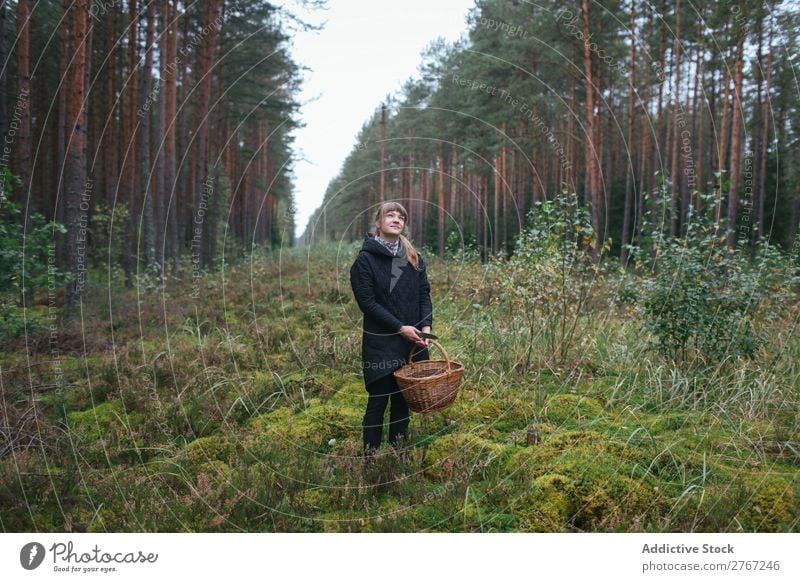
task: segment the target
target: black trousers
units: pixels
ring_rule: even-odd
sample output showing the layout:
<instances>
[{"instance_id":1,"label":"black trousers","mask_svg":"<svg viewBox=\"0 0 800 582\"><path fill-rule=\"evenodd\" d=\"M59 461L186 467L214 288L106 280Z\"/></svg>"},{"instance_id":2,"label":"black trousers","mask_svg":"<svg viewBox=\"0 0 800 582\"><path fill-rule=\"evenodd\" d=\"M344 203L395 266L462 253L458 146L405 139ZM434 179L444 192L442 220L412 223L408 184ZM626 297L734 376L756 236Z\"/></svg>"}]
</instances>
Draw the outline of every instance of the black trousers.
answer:
<instances>
[{"instance_id":1,"label":"black trousers","mask_svg":"<svg viewBox=\"0 0 800 582\"><path fill-rule=\"evenodd\" d=\"M365 453L373 452L380 446L383 428L383 421L387 405L391 399L389 434L389 441L393 446L398 447L406 440L409 421L409 410L404 397L397 384L393 374L389 374L366 386L369 395L363 422L363 429L364 449Z\"/></svg>"}]
</instances>

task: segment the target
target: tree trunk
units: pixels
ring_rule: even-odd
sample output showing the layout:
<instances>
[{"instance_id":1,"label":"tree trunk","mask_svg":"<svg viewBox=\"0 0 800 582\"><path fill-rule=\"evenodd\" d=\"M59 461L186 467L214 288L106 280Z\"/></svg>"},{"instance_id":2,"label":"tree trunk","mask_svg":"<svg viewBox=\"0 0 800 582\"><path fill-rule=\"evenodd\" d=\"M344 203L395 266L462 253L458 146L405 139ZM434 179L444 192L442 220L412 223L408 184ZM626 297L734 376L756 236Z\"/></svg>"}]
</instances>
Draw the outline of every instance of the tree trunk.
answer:
<instances>
[{"instance_id":1,"label":"tree trunk","mask_svg":"<svg viewBox=\"0 0 800 582\"><path fill-rule=\"evenodd\" d=\"M179 237L179 203L177 183L176 150L176 133L178 121L176 117L177 101L177 53L178 31L177 0L165 0L168 10L167 20L168 24L166 59L164 85L165 118L164 165L164 177L165 189L161 198L166 198L164 212L168 255L171 261L171 269L173 274L178 271L180 250Z\"/></svg>"},{"instance_id":2,"label":"tree trunk","mask_svg":"<svg viewBox=\"0 0 800 582\"><path fill-rule=\"evenodd\" d=\"M165 160L165 144L167 129L166 104L166 82L169 34L170 28L170 2L165 1L160 4L159 21L159 82L157 94L158 102L158 115L155 160L155 184L153 188L153 201L154 211L156 260L164 273L167 255L166 246L166 234L167 228L165 223L166 199Z\"/></svg>"},{"instance_id":3,"label":"tree trunk","mask_svg":"<svg viewBox=\"0 0 800 582\"><path fill-rule=\"evenodd\" d=\"M733 122L731 144L731 160L729 173L731 181L728 199L727 228L727 243L728 249L731 253L735 247L737 231L736 227L739 198L741 147L742 119L743 114L742 103L743 77L743 45L745 33L741 28L738 35L734 83L734 95Z\"/></svg>"},{"instance_id":4,"label":"tree trunk","mask_svg":"<svg viewBox=\"0 0 800 582\"><path fill-rule=\"evenodd\" d=\"M444 260L444 249L445 239L444 235L445 221L444 211L446 203L446 199L444 183L444 175L445 171L444 162L444 153L443 148L440 147L438 163L439 179L439 194L438 217L438 236L439 256L440 260Z\"/></svg>"},{"instance_id":5,"label":"tree trunk","mask_svg":"<svg viewBox=\"0 0 800 582\"><path fill-rule=\"evenodd\" d=\"M636 52L636 44L635 25L636 13L635 0L632 0L630 21L631 35L630 65L629 74L629 95L627 145L628 159L626 166L626 179L621 246L620 261L624 269L627 265L628 259L628 250L632 201L634 195L633 188L633 168L634 158L633 153L634 119L635 111L634 96L636 91L635 78L636 68L635 64Z\"/></svg>"},{"instance_id":6,"label":"tree trunk","mask_svg":"<svg viewBox=\"0 0 800 582\"><path fill-rule=\"evenodd\" d=\"M725 180L725 170L727 166L727 138L728 118L730 106L730 67L725 66L726 73L725 75L724 96L722 118L720 126L720 139L718 143L716 165L719 175L717 188L715 218L715 232L718 237L721 220L722 204L722 191ZM727 64L727 58L723 61Z\"/></svg>"},{"instance_id":7,"label":"tree trunk","mask_svg":"<svg viewBox=\"0 0 800 582\"><path fill-rule=\"evenodd\" d=\"M17 172L21 181L21 190L16 193L16 199L20 202L23 212L24 232L28 233L31 228L31 216L33 209L33 200L31 194L31 95L30 50L30 8L28 0L19 0L17 6L17 18L18 26L17 45L18 105L14 106L19 116L19 129L17 135Z\"/></svg>"},{"instance_id":8,"label":"tree trunk","mask_svg":"<svg viewBox=\"0 0 800 582\"><path fill-rule=\"evenodd\" d=\"M175 167L176 175L175 195L176 231L176 261L181 250L185 247L187 226L192 223L191 212L194 204L192 171L193 165L191 155L187 153L191 145L189 137L189 123L192 109L196 106L189 97L189 85L190 81L188 64L189 60L183 53L180 59L180 95L176 98L176 102L179 106L180 116L176 112L175 123L178 124L176 142L176 163ZM190 16L188 10L183 11L181 52L185 51L190 44ZM177 165L177 152L181 152L181 163ZM177 16L178 5L176 0L175 8ZM195 102L198 97L194 95Z\"/></svg>"},{"instance_id":9,"label":"tree trunk","mask_svg":"<svg viewBox=\"0 0 800 582\"><path fill-rule=\"evenodd\" d=\"M105 53L108 57L110 66L104 67L105 77L105 109L107 117L107 121L102 137L104 145L102 159L103 166L102 170L103 176L101 186L106 206L111 209L115 197L114 193L119 185L119 166L117 154L120 143L118 113L117 84L119 65L119 53L116 40L118 11L114 7L110 12L109 30L105 40ZM69 52L62 57L67 60ZM66 4L72 0L64 0Z\"/></svg>"},{"instance_id":10,"label":"tree trunk","mask_svg":"<svg viewBox=\"0 0 800 582\"><path fill-rule=\"evenodd\" d=\"M469 195L469 186L466 180L465 170L463 162L457 166L458 177L461 194L458 198L458 205L457 203L458 212L459 228L463 235L465 228L465 217L466 209L465 209L467 198Z\"/></svg>"},{"instance_id":11,"label":"tree trunk","mask_svg":"<svg viewBox=\"0 0 800 582\"><path fill-rule=\"evenodd\" d=\"M85 132L84 117L87 56L86 43L87 29L89 25L88 0L76 0L72 5L72 61L69 70L68 85L69 89L67 118L69 139L66 154L66 214L68 261L68 267L74 278L68 287L67 299L69 307L74 307L81 303L84 293L86 266L86 219L85 208L87 204L88 195L85 189L86 183Z\"/></svg>"},{"instance_id":12,"label":"tree trunk","mask_svg":"<svg viewBox=\"0 0 800 582\"><path fill-rule=\"evenodd\" d=\"M413 220L415 206L414 179L414 142L411 128L409 128L407 140L408 144L407 177L407 188L406 197L407 201L408 223Z\"/></svg>"},{"instance_id":13,"label":"tree trunk","mask_svg":"<svg viewBox=\"0 0 800 582\"><path fill-rule=\"evenodd\" d=\"M264 225L265 240L267 241L268 248L272 248L274 242L277 242L275 235L277 229L274 228L274 221L278 215L275 202L271 187L269 169L270 159L269 161L268 121L263 119L260 123L262 129L261 148L260 177L264 185L264 197L266 213L266 219ZM395 197L401 197L400 192L396 192Z\"/></svg>"},{"instance_id":14,"label":"tree trunk","mask_svg":"<svg viewBox=\"0 0 800 582\"><path fill-rule=\"evenodd\" d=\"M211 209L210 222L213 233L217 232L221 214L225 205L233 206L233 199L224 200L223 196L230 195L231 174L228 173L227 161L228 155L228 142L227 113L224 100L223 75L223 68L225 63L226 51L226 5L224 0L219 0L220 6L219 52L217 58L218 66L214 67L216 86L216 93L213 106L216 114L212 136L209 146L209 155L213 162L211 167L215 184L217 184L217 189ZM215 264L217 253L217 236L210 236L209 255L211 262ZM224 178L226 182L226 188L224 192L220 178Z\"/></svg>"},{"instance_id":15,"label":"tree trunk","mask_svg":"<svg viewBox=\"0 0 800 582\"><path fill-rule=\"evenodd\" d=\"M56 139L56 155L57 173L52 198L53 215L55 220L60 223L66 225L67 221L66 212L65 188L66 174L67 120L67 98L70 88L67 82L69 73L69 57L72 53L70 49L70 8L72 4L72 0L63 0L62 5L64 19L59 29L59 79L65 80L59 88ZM67 245L67 237L56 234L56 248L57 264L69 266L69 259Z\"/></svg>"},{"instance_id":16,"label":"tree trunk","mask_svg":"<svg viewBox=\"0 0 800 582\"><path fill-rule=\"evenodd\" d=\"M575 167L577 163L577 155L574 136L575 134L575 117L578 111L578 104L576 94L576 85L574 77L570 74L570 111L572 112L568 117L568 130L567 145L569 165L568 179L570 192L577 194L578 190L575 180ZM558 190L560 194L560 184Z\"/></svg>"},{"instance_id":17,"label":"tree trunk","mask_svg":"<svg viewBox=\"0 0 800 582\"><path fill-rule=\"evenodd\" d=\"M215 225L211 224L210 209L218 193L218 184L214 184L208 171L208 149L210 130L212 72L216 40L216 22L219 15L219 0L210 0L202 4L202 29L209 31L201 38L199 52L199 66L196 77L198 85L199 101L195 114L195 124L196 132L194 142L195 148L194 195L195 199L194 214L194 230L201 229L200 269L213 269L213 262L210 253L210 238L215 236Z\"/></svg>"},{"instance_id":18,"label":"tree trunk","mask_svg":"<svg viewBox=\"0 0 800 582\"><path fill-rule=\"evenodd\" d=\"M6 124L6 111L7 81L6 66L0 67L0 137L4 144L7 131ZM7 16L7 0L0 0L0 63L6 63L7 59L6 46L5 40L6 36Z\"/></svg>"},{"instance_id":19,"label":"tree trunk","mask_svg":"<svg viewBox=\"0 0 800 582\"><path fill-rule=\"evenodd\" d=\"M761 115L762 120L761 137L760 168L758 174L758 190L757 229L756 236L757 243L763 240L764 233L765 211L766 187L767 160L769 137L769 123L772 76L773 40L773 29L770 25L770 31L768 47L767 66L767 76Z\"/></svg>"},{"instance_id":20,"label":"tree trunk","mask_svg":"<svg viewBox=\"0 0 800 582\"><path fill-rule=\"evenodd\" d=\"M704 70L705 64L704 22L705 10L705 4L701 2L698 23L698 30L697 35L700 40L697 52L697 71L695 83L695 103L693 108L696 119L695 129L697 137L697 157L695 163L697 170L694 199L695 214L699 217L701 210L701 203L700 194L706 191L704 180L704 170L706 154L704 147L704 138L705 134L704 117L706 106L705 99L698 98L699 86L705 82Z\"/></svg>"},{"instance_id":21,"label":"tree trunk","mask_svg":"<svg viewBox=\"0 0 800 582\"><path fill-rule=\"evenodd\" d=\"M648 192L649 178L651 173L649 163L651 159L650 154L650 140L652 128L652 121L649 116L649 112L646 107L644 113L646 118L642 125L641 134L640 177L639 181L636 214L637 218L634 228L634 239L638 246L643 246L644 242L643 237L644 222L645 193ZM644 69L644 84L646 88L646 94L644 103L649 104L652 97L652 89L650 81L650 76L647 66ZM652 191L650 191L650 196L652 200Z\"/></svg>"},{"instance_id":22,"label":"tree trunk","mask_svg":"<svg viewBox=\"0 0 800 582\"><path fill-rule=\"evenodd\" d=\"M664 131L664 109L663 105L664 85L666 77L664 69L665 65L666 49L666 36L664 16L666 11L666 0L662 0L660 16L659 17L659 67L656 74L659 88L658 95L657 121L658 125L658 130L654 142L656 146L653 150L653 162L649 188L651 192L651 197L655 202L657 185L655 175L655 170L659 171L662 177L664 175L659 144L664 142L662 142ZM656 213L657 208L654 203L652 210L652 217L654 226L659 222Z\"/></svg>"},{"instance_id":23,"label":"tree trunk","mask_svg":"<svg viewBox=\"0 0 800 582\"><path fill-rule=\"evenodd\" d=\"M381 204L385 202L385 150L386 141L385 137L386 117L386 106L382 105L381 109L380 126L380 142L381 146L380 153L380 202Z\"/></svg>"},{"instance_id":24,"label":"tree trunk","mask_svg":"<svg viewBox=\"0 0 800 582\"><path fill-rule=\"evenodd\" d=\"M678 206L678 199L681 188L679 156L681 139L679 126L685 125L685 121L681 104L680 85L680 0L675 1L675 37L673 48L674 97L673 102L673 133L671 158L670 187L671 211L670 234L673 238L678 236L680 225L680 212Z\"/></svg>"},{"instance_id":25,"label":"tree trunk","mask_svg":"<svg viewBox=\"0 0 800 582\"><path fill-rule=\"evenodd\" d=\"M255 196L253 190L253 169L251 163L245 161L245 165L241 170L243 174L241 189L242 190L243 222L242 226L245 239L248 245L250 249L255 241L255 234L253 228L254 213L255 211L253 200ZM244 127L245 137L245 153L255 151L256 147L255 127L250 124Z\"/></svg>"},{"instance_id":26,"label":"tree trunk","mask_svg":"<svg viewBox=\"0 0 800 582\"><path fill-rule=\"evenodd\" d=\"M129 7L127 84L124 89L123 106L123 156L122 175L120 189L123 193L122 199L128 204L128 217L124 247L125 286L129 288L133 286L134 276L138 269L138 259L136 242L138 229L137 221L139 216L138 169L136 165L137 145L138 70L138 13L137 0L131 0Z\"/></svg>"},{"instance_id":27,"label":"tree trunk","mask_svg":"<svg viewBox=\"0 0 800 582\"><path fill-rule=\"evenodd\" d=\"M500 226L499 219L501 179L500 174L500 159L499 152L494 154L494 194L493 215L494 221L493 225L492 248L493 255L497 253L499 249L499 237Z\"/></svg>"},{"instance_id":28,"label":"tree trunk","mask_svg":"<svg viewBox=\"0 0 800 582\"><path fill-rule=\"evenodd\" d=\"M450 182L450 196L448 201L449 205L449 214L452 220L456 220L458 205L458 193L459 189L458 178L458 146L456 141L454 140L451 146L450 173L451 177Z\"/></svg>"},{"instance_id":29,"label":"tree trunk","mask_svg":"<svg viewBox=\"0 0 800 582\"><path fill-rule=\"evenodd\" d=\"M520 189L518 178L517 155L517 147L512 136L512 142L515 146L511 148L510 157L510 167L509 185L510 195L514 205L514 236L518 235L520 228L521 220L521 213L523 209L524 199L519 196ZM463 224L463 215L460 222Z\"/></svg>"},{"instance_id":30,"label":"tree trunk","mask_svg":"<svg viewBox=\"0 0 800 582\"><path fill-rule=\"evenodd\" d=\"M502 214L503 248L503 254L507 256L508 252L508 213L507 206L508 192L507 159L507 153L505 131L505 127L503 127L503 144L501 152L501 177Z\"/></svg>"},{"instance_id":31,"label":"tree trunk","mask_svg":"<svg viewBox=\"0 0 800 582\"><path fill-rule=\"evenodd\" d=\"M701 66L702 36L703 7L701 3L698 10L698 18L696 30L696 36L698 40L695 50L694 69L689 116L691 123L688 143L682 143L682 156L684 164L684 176L681 189L681 209L682 237L687 232L693 201L693 192L698 189L696 169L699 159L696 146L697 120L697 107Z\"/></svg>"},{"instance_id":32,"label":"tree trunk","mask_svg":"<svg viewBox=\"0 0 800 582\"><path fill-rule=\"evenodd\" d=\"M480 198L481 205L484 210L482 219L480 222L482 229L482 248L483 252L482 255L484 263L488 261L488 183L488 177L483 177L481 185Z\"/></svg>"},{"instance_id":33,"label":"tree trunk","mask_svg":"<svg viewBox=\"0 0 800 582\"><path fill-rule=\"evenodd\" d=\"M151 166L151 149L152 89L152 78L154 43L155 11L155 2L150 1L147 6L147 23L145 47L145 59L142 88L142 99L138 114L140 126L141 138L138 143L139 149L139 155L140 181L143 187L142 229L142 247L141 252L145 260L145 264L150 265L155 261L155 233L153 199L156 181Z\"/></svg>"},{"instance_id":34,"label":"tree trunk","mask_svg":"<svg viewBox=\"0 0 800 582\"><path fill-rule=\"evenodd\" d=\"M428 191L429 178L428 163L426 163L422 169L420 178L421 184L421 196L422 200L420 205L419 222L418 232L420 237L420 244L424 245L426 241L426 236L424 216L427 205L427 202L429 198Z\"/></svg>"},{"instance_id":35,"label":"tree trunk","mask_svg":"<svg viewBox=\"0 0 800 582\"><path fill-rule=\"evenodd\" d=\"M591 204L591 220L597 243L590 249L595 260L599 259L599 248L601 234L600 229L600 195L597 180L597 166L595 140L594 87L590 43L586 42L584 46L584 60L587 121L586 166L588 190L588 199ZM584 39L590 38L589 25L590 14L589 9L589 0L582 0L583 28Z\"/></svg>"}]
</instances>

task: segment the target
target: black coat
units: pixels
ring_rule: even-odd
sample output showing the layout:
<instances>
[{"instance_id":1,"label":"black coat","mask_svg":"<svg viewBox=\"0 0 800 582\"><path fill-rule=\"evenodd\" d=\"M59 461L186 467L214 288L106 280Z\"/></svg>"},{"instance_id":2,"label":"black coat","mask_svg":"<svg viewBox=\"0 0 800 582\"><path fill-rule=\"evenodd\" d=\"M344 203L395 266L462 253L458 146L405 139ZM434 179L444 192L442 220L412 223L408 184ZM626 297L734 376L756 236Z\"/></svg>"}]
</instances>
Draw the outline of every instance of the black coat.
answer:
<instances>
[{"instance_id":1,"label":"black coat","mask_svg":"<svg viewBox=\"0 0 800 582\"><path fill-rule=\"evenodd\" d=\"M399 329L404 325L411 325L421 329L424 325L432 326L432 306L425 264L420 254L418 271L408 262L402 244L396 257L370 233L366 234L362 248L350 270L350 281L356 300L363 314L362 361L365 386L391 373L406 363L410 350L415 344L399 335ZM413 361L430 359L427 347L415 352Z\"/></svg>"}]
</instances>

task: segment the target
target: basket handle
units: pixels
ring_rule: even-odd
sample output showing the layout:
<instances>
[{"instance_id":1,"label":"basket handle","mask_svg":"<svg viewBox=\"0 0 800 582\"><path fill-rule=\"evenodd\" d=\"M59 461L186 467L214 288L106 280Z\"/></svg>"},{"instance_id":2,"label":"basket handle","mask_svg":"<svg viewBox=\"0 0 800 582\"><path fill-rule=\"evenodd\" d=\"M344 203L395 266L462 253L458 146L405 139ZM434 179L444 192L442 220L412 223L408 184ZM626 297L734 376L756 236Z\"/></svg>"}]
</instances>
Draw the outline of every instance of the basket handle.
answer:
<instances>
[{"instance_id":1,"label":"basket handle","mask_svg":"<svg viewBox=\"0 0 800 582\"><path fill-rule=\"evenodd\" d=\"M431 339L430 341L444 354L446 361L448 373L451 371L451 365L449 355L445 349L440 343L435 340ZM412 359L413 353L421 346L415 344L411 349L408 357L407 364L413 364Z\"/></svg>"}]
</instances>

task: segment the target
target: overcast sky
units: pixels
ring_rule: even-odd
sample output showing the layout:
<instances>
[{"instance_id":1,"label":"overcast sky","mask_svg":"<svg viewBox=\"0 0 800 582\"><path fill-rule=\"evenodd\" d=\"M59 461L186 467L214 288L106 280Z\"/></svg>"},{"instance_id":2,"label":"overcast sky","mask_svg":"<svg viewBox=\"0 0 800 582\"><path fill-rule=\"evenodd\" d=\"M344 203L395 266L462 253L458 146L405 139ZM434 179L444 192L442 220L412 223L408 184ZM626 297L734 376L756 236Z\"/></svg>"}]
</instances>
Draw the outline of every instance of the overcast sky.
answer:
<instances>
[{"instance_id":1,"label":"overcast sky","mask_svg":"<svg viewBox=\"0 0 800 582\"><path fill-rule=\"evenodd\" d=\"M298 209L296 229L297 237L302 234L313 211L320 206L328 183L335 177L353 146L359 129L386 95L398 91L406 79L416 75L421 59L420 54L429 43L438 37L453 41L466 32L466 16L475 0L329 0L329 9L310 14L297 10L307 21L316 23L327 21L323 30L317 33L299 33L294 38L292 52L296 62L312 69L306 73L300 100L302 104L300 117L307 126L295 132L298 161L295 165L295 195Z\"/></svg>"}]
</instances>

